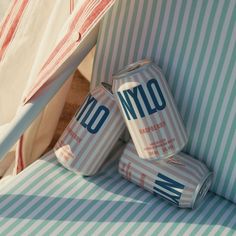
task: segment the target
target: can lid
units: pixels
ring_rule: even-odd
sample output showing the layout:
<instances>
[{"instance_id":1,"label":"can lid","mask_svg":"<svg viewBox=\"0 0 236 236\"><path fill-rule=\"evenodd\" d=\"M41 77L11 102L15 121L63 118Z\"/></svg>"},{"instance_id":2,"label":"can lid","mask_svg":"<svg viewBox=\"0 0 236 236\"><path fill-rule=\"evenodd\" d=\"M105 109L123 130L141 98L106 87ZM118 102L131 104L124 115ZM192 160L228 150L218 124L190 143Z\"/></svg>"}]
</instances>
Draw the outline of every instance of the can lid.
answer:
<instances>
[{"instance_id":1,"label":"can lid","mask_svg":"<svg viewBox=\"0 0 236 236\"><path fill-rule=\"evenodd\" d=\"M132 73L138 69L146 65L148 65L152 63L152 61L148 59L144 59L140 60L131 64L130 64L121 70L116 74L113 75L113 79L119 79L123 77L125 75Z\"/></svg>"},{"instance_id":2,"label":"can lid","mask_svg":"<svg viewBox=\"0 0 236 236\"><path fill-rule=\"evenodd\" d=\"M201 202L204 198L208 191L212 183L213 177L213 172L209 172L208 175L205 176L205 178L203 178L202 182L199 184L198 185L195 191L192 204L192 209L195 209Z\"/></svg>"},{"instance_id":3,"label":"can lid","mask_svg":"<svg viewBox=\"0 0 236 236\"><path fill-rule=\"evenodd\" d=\"M104 82L101 83L101 84L104 89L105 87L106 92L107 91L112 95L113 95L112 88L111 84Z\"/></svg>"}]
</instances>

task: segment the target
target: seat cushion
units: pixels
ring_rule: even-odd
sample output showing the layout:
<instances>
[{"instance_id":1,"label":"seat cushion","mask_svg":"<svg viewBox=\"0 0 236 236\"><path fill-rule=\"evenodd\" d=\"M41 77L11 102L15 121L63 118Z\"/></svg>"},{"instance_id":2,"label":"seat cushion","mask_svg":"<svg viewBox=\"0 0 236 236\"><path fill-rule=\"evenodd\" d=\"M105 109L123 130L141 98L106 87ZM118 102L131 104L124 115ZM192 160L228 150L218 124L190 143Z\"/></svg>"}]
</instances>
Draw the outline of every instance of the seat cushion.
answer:
<instances>
[{"instance_id":1,"label":"seat cushion","mask_svg":"<svg viewBox=\"0 0 236 236\"><path fill-rule=\"evenodd\" d=\"M235 78L236 68L235 28L236 12L234 0L223 1L219 0L188 0L173 1L169 0L135 0L131 1L123 0L118 0L114 6L106 16L101 24L94 65L92 88L102 81L112 82L112 74L120 70L123 66L143 58L150 58L161 67L169 84L180 112L182 116L189 135L189 141L184 151L205 162L215 173L212 191L236 203L236 151L235 147L236 141L236 92L236 82Z\"/></svg>"},{"instance_id":2,"label":"seat cushion","mask_svg":"<svg viewBox=\"0 0 236 236\"><path fill-rule=\"evenodd\" d=\"M195 210L188 210L176 208L160 198L154 196L148 192L127 181L120 176L117 171L117 158L120 156L121 148L113 151L114 154L98 176L92 177L82 177L71 172L62 167L57 161L53 152L49 153L26 169L15 178L12 183L4 187L0 191L0 235L96 235L172 235L209 235L209 233L221 235L231 235L236 234L236 206L228 201L211 193L207 194L205 201Z\"/></svg>"}]
</instances>

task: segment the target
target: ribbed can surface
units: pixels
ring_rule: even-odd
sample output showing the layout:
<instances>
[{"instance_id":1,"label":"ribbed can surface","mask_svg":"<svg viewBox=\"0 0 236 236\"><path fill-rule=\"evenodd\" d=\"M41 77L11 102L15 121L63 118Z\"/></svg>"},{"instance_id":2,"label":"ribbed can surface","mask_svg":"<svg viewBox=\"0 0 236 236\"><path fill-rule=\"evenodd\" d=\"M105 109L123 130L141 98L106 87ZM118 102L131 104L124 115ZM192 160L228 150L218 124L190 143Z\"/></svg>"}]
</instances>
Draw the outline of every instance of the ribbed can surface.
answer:
<instances>
[{"instance_id":1,"label":"ribbed can surface","mask_svg":"<svg viewBox=\"0 0 236 236\"><path fill-rule=\"evenodd\" d=\"M140 158L147 159L165 159L181 151L187 142L187 133L167 83L160 69L149 60L142 60L130 65L119 73L113 76L113 85L112 90L116 98L125 121Z\"/></svg>"},{"instance_id":2,"label":"ribbed can surface","mask_svg":"<svg viewBox=\"0 0 236 236\"><path fill-rule=\"evenodd\" d=\"M96 174L104 162L109 153L124 131L125 129L125 124L113 95L111 91L111 86L108 84L102 83L102 85L96 88L88 95L80 109L77 112L59 139L54 148L58 161L68 169L79 174L88 176Z\"/></svg>"},{"instance_id":3,"label":"ribbed can surface","mask_svg":"<svg viewBox=\"0 0 236 236\"><path fill-rule=\"evenodd\" d=\"M119 172L123 177L132 182L154 194L163 198L169 201L180 208L194 208L201 203L203 199L210 187L212 180L212 174L208 169L205 164L188 155L181 152L168 159L159 161L154 160L148 161L137 157L137 153L133 143L129 141L119 161Z\"/></svg>"}]
</instances>

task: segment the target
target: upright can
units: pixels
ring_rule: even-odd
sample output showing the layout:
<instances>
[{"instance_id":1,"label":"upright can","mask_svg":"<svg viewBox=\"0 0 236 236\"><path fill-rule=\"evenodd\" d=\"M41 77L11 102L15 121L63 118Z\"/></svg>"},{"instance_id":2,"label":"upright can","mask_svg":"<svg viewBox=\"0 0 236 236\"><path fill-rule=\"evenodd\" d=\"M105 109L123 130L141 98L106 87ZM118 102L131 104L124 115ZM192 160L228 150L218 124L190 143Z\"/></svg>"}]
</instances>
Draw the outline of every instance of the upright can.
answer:
<instances>
[{"instance_id":1,"label":"upright can","mask_svg":"<svg viewBox=\"0 0 236 236\"><path fill-rule=\"evenodd\" d=\"M211 185L213 175L203 163L188 155L181 152L166 160L156 161L155 160L149 161L138 158L136 150L132 142L127 144L127 145L120 159L119 166L119 172L123 177L150 192L167 200L180 208L196 208L203 200Z\"/></svg>"},{"instance_id":2,"label":"upright can","mask_svg":"<svg viewBox=\"0 0 236 236\"><path fill-rule=\"evenodd\" d=\"M58 161L68 169L76 173L88 176L96 174L104 162L109 153L116 143L125 129L125 124L111 90L111 85L103 83L99 87L95 88L91 93L89 93L82 106L75 115L56 144L54 148Z\"/></svg>"},{"instance_id":3,"label":"upright can","mask_svg":"<svg viewBox=\"0 0 236 236\"><path fill-rule=\"evenodd\" d=\"M188 140L187 133L180 115L176 107L174 100L167 83L160 69L149 60L142 60L128 66L117 74L113 76L113 92L118 102L120 109L140 158L150 160L154 159L158 160L170 157L182 150Z\"/></svg>"}]
</instances>

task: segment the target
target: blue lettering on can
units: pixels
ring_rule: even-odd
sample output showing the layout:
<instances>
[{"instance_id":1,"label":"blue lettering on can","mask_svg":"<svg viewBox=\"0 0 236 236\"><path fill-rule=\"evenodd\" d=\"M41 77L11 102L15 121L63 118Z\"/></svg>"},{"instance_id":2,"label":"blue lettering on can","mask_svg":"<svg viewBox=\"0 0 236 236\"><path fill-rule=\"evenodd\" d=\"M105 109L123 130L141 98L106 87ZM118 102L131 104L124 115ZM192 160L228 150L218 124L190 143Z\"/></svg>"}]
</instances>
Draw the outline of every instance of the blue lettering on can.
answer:
<instances>
[{"instance_id":1,"label":"blue lettering on can","mask_svg":"<svg viewBox=\"0 0 236 236\"><path fill-rule=\"evenodd\" d=\"M155 181L156 186L154 186L153 191L154 189L154 194L157 195L161 196L170 201L178 206L179 206L179 201L181 197L182 193L182 192L185 187L184 185L166 176L160 173L158 173L157 177L158 177ZM161 187L162 189L158 188Z\"/></svg>"},{"instance_id":2,"label":"blue lettering on can","mask_svg":"<svg viewBox=\"0 0 236 236\"><path fill-rule=\"evenodd\" d=\"M78 122L91 133L94 134L98 132L101 128L105 122L108 117L110 112L108 108L102 105L98 105L97 100L93 97L90 94L81 110L80 109L76 115L75 115ZM94 111L95 111L91 118L89 119L90 114Z\"/></svg>"},{"instance_id":3,"label":"blue lettering on can","mask_svg":"<svg viewBox=\"0 0 236 236\"><path fill-rule=\"evenodd\" d=\"M107 107L103 106L99 106L98 108L89 122L87 126L87 130L91 133L94 134L98 132L102 126L109 115L109 109ZM102 115L100 119L97 123L95 127L93 129L93 126L98 118L101 113Z\"/></svg>"},{"instance_id":4,"label":"blue lettering on can","mask_svg":"<svg viewBox=\"0 0 236 236\"><path fill-rule=\"evenodd\" d=\"M157 110L162 110L166 107L166 103L164 97L157 80L156 79L152 79L147 82L147 87L150 94ZM157 99L156 93L157 94L158 94L160 98L160 102ZM154 90L155 88L157 93L154 92ZM161 104L159 103L161 102Z\"/></svg>"},{"instance_id":5,"label":"blue lettering on can","mask_svg":"<svg viewBox=\"0 0 236 236\"><path fill-rule=\"evenodd\" d=\"M131 89L120 91L117 92L118 97L125 114L128 120L135 119L139 117L143 118L147 115L150 115L156 112L163 110L166 106L166 102L160 87L157 80L153 78L148 81L146 85L146 89L143 88L143 85L139 85ZM151 99L151 101L150 102L148 98L147 93L148 93ZM141 99L143 101L144 107L142 107ZM137 109L134 109L133 105L134 103Z\"/></svg>"},{"instance_id":6,"label":"blue lettering on can","mask_svg":"<svg viewBox=\"0 0 236 236\"><path fill-rule=\"evenodd\" d=\"M137 119L137 116L136 115L133 107L130 100L126 89L126 91L123 91L125 98L122 96L121 92L119 92L117 93L121 103L126 115L128 120L132 119L130 118L130 114L131 115L133 119Z\"/></svg>"},{"instance_id":7,"label":"blue lettering on can","mask_svg":"<svg viewBox=\"0 0 236 236\"><path fill-rule=\"evenodd\" d=\"M94 97L93 97L90 95L89 95L81 110L79 109L75 116L77 117L76 120L79 121L79 120L82 116L87 108L90 106L89 111L87 111L87 118L91 112L94 108L97 102ZM87 119L86 117L85 121Z\"/></svg>"},{"instance_id":8,"label":"blue lettering on can","mask_svg":"<svg viewBox=\"0 0 236 236\"><path fill-rule=\"evenodd\" d=\"M133 99L134 100L139 112L140 116L143 117L145 116L144 112L141 105L140 101L138 97L138 92L141 86L142 87L141 85L140 85L138 86L133 88L133 92L132 90L127 90L127 92Z\"/></svg>"},{"instance_id":9,"label":"blue lettering on can","mask_svg":"<svg viewBox=\"0 0 236 236\"><path fill-rule=\"evenodd\" d=\"M144 103L148 113L150 115L156 112L157 111L155 107L151 107L151 105L148 100L148 98L144 90L142 85L139 85L139 91Z\"/></svg>"}]
</instances>

